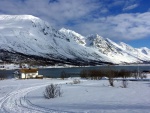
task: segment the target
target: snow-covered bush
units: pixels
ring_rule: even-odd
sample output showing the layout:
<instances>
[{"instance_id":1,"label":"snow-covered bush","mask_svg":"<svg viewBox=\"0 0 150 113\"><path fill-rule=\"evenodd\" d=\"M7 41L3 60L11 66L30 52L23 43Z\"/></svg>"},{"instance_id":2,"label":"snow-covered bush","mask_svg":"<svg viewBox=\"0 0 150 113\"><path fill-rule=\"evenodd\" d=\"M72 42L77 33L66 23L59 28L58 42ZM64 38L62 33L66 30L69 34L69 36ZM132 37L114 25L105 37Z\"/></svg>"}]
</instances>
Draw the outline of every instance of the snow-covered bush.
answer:
<instances>
[{"instance_id":1,"label":"snow-covered bush","mask_svg":"<svg viewBox=\"0 0 150 113\"><path fill-rule=\"evenodd\" d=\"M141 80L142 79L146 78L145 79L147 78L146 73L141 73L140 76Z\"/></svg>"},{"instance_id":2,"label":"snow-covered bush","mask_svg":"<svg viewBox=\"0 0 150 113\"><path fill-rule=\"evenodd\" d=\"M80 82L80 80L76 79L74 79L73 82L73 84L79 84Z\"/></svg>"},{"instance_id":3,"label":"snow-covered bush","mask_svg":"<svg viewBox=\"0 0 150 113\"><path fill-rule=\"evenodd\" d=\"M113 77L109 77L108 81L109 81L110 86L114 87L114 81Z\"/></svg>"},{"instance_id":4,"label":"snow-covered bush","mask_svg":"<svg viewBox=\"0 0 150 113\"><path fill-rule=\"evenodd\" d=\"M122 88L127 88L128 84L127 80L122 80Z\"/></svg>"},{"instance_id":5,"label":"snow-covered bush","mask_svg":"<svg viewBox=\"0 0 150 113\"><path fill-rule=\"evenodd\" d=\"M47 86L46 86L44 94L44 97L47 99L59 97L62 95L61 87L56 84L57 85L52 84Z\"/></svg>"}]
</instances>

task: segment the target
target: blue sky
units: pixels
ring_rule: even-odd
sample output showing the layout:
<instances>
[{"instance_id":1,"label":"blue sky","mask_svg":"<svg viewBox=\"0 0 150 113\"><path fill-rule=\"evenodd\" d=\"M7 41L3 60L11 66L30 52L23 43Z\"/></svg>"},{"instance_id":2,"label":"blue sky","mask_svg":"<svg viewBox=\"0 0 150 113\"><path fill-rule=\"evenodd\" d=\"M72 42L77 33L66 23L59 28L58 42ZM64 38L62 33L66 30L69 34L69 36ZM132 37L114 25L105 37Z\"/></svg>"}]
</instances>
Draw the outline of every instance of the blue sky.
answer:
<instances>
[{"instance_id":1,"label":"blue sky","mask_svg":"<svg viewBox=\"0 0 150 113\"><path fill-rule=\"evenodd\" d=\"M0 0L0 14L9 14L14 15L27 14L31 15L36 16L44 20L49 22L53 27L59 29L63 27L73 30L81 34L82 35L86 36L90 34L98 34L104 37L104 38L108 38L114 41L119 42L123 41L124 42L134 47L142 47L144 46L150 48L150 0Z\"/></svg>"}]
</instances>

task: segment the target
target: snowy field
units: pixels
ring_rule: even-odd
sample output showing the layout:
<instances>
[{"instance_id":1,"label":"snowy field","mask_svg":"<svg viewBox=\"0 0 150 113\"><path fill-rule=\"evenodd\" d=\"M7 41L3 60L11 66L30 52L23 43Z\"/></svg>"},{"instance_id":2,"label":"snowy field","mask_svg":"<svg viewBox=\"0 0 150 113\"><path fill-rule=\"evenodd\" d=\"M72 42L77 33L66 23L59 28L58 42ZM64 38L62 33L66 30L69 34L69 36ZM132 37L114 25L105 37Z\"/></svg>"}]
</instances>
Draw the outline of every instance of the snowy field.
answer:
<instances>
[{"instance_id":1,"label":"snowy field","mask_svg":"<svg viewBox=\"0 0 150 113\"><path fill-rule=\"evenodd\" d=\"M79 84L71 84L73 80L73 79L62 80L56 79L45 79L35 80L37 79L19 80L12 79L10 80L1 80L0 83L0 113L150 113L150 81L129 81L128 84L128 88L122 88L121 85L122 87L121 81L114 81L115 87L110 87L108 81L106 80L79 80L82 82ZM43 95L44 89L45 91L45 86L46 86L52 83L56 84L60 84L61 88L63 92L62 96L57 98L51 99L45 99Z\"/></svg>"}]
</instances>

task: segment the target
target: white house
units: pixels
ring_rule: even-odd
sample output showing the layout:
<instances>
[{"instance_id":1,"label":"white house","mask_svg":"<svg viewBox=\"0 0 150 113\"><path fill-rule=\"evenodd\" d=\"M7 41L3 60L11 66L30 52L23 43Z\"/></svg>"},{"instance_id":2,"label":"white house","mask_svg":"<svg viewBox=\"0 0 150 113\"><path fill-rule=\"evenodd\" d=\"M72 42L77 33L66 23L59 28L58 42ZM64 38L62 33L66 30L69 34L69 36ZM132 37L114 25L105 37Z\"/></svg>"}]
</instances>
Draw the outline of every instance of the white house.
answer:
<instances>
[{"instance_id":1,"label":"white house","mask_svg":"<svg viewBox=\"0 0 150 113\"><path fill-rule=\"evenodd\" d=\"M20 77L21 79L34 78L38 77L38 69L32 69L28 68L30 69L20 69L19 73L20 71Z\"/></svg>"}]
</instances>

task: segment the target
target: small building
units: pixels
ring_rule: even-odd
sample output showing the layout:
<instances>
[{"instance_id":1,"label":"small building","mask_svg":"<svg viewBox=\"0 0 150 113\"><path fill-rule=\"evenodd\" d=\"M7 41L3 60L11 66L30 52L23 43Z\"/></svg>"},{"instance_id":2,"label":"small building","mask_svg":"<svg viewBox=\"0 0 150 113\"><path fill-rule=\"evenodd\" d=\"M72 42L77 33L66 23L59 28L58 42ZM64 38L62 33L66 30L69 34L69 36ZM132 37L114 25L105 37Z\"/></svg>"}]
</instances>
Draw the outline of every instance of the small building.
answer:
<instances>
[{"instance_id":1,"label":"small building","mask_svg":"<svg viewBox=\"0 0 150 113\"><path fill-rule=\"evenodd\" d=\"M20 74L19 78L24 79L34 78L38 77L38 69L32 69L28 68L30 69L20 69L19 72L20 73L19 76ZM42 77L43 77L43 76L42 75Z\"/></svg>"}]
</instances>

